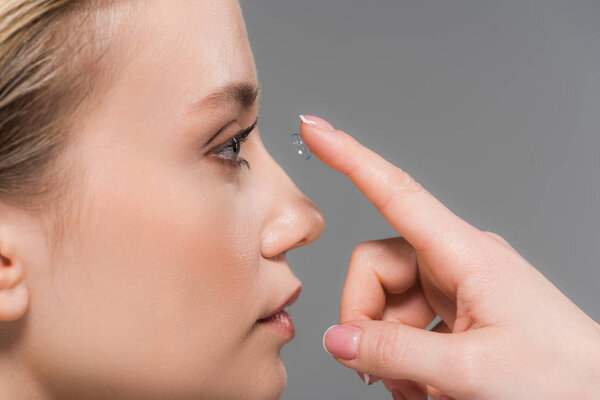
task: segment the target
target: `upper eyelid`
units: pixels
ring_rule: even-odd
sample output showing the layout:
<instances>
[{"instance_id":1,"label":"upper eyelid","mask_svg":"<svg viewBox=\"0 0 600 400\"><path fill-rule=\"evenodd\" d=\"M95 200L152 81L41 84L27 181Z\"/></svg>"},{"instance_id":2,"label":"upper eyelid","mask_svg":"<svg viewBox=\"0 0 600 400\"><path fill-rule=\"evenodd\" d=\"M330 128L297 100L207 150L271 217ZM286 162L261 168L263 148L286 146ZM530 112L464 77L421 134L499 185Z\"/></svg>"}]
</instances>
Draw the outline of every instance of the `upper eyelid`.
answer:
<instances>
[{"instance_id":1,"label":"upper eyelid","mask_svg":"<svg viewBox=\"0 0 600 400\"><path fill-rule=\"evenodd\" d=\"M229 142L234 138L238 138L238 141L242 142L246 140L250 134L255 129L258 124L258 118L257 118L254 123L250 126L239 131L233 136L223 143L223 145L227 144ZM220 147L222 146L217 146Z\"/></svg>"},{"instance_id":2,"label":"upper eyelid","mask_svg":"<svg viewBox=\"0 0 600 400\"><path fill-rule=\"evenodd\" d=\"M250 134L252 132L255 130L258 124L258 116L252 125L239 131L233 136L229 138L220 145L216 146L211 152L217 151L223 148L226 148L229 143L236 137L240 143L246 141Z\"/></svg>"},{"instance_id":3,"label":"upper eyelid","mask_svg":"<svg viewBox=\"0 0 600 400\"><path fill-rule=\"evenodd\" d=\"M251 126L247 127L247 128L240 131L236 137L240 138L241 142L245 141L249 136L256 128L258 124L258 117L257 117Z\"/></svg>"}]
</instances>

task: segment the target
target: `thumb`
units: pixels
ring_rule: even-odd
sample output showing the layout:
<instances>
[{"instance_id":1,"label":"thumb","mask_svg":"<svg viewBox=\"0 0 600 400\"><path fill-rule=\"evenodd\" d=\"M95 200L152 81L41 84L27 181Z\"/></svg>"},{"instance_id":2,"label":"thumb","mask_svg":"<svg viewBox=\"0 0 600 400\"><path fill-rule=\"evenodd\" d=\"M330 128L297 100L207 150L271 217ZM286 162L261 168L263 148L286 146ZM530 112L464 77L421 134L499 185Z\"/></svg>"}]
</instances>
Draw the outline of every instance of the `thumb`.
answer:
<instances>
[{"instance_id":1,"label":"thumb","mask_svg":"<svg viewBox=\"0 0 600 400\"><path fill-rule=\"evenodd\" d=\"M462 393L468 388L468 383L472 382L471 375L473 358L469 348L476 348L474 341L477 330L457 333L440 333L417 328L400 323L384 321L366 321L362 320L330 327L323 336L323 345L326 351L335 357L337 361L352 369L387 379L407 379L420 382L435 387L443 392L455 395Z\"/></svg>"}]
</instances>

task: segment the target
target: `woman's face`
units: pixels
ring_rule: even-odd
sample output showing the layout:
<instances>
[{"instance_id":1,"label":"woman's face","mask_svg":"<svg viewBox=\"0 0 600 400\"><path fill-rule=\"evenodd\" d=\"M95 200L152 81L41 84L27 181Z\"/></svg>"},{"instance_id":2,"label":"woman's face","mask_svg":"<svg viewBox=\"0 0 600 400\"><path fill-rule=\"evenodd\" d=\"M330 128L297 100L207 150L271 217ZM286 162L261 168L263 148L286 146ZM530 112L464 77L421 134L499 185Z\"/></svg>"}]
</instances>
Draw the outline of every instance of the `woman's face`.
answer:
<instances>
[{"instance_id":1,"label":"woman's face","mask_svg":"<svg viewBox=\"0 0 600 400\"><path fill-rule=\"evenodd\" d=\"M306 198L265 150L256 128L242 145L239 157L248 161L250 169L235 163L236 151L232 138L257 120L257 75L239 4L233 0L156 0L143 3L121 22L126 29L120 33L121 58L113 60L117 73L104 90L93 96L67 155L76 159L85 172L81 200L71 212L76 213L77 228L66 233L56 264L49 265L44 254L31 255L26 280L31 295L27 323L29 365L63 398L160 399L270 399L279 397L284 390L286 374L278 352L294 336L276 325L256 322L284 305L300 288L300 282L290 270L285 257L287 251L315 240L323 231L323 218L317 207Z\"/></svg>"}]
</instances>

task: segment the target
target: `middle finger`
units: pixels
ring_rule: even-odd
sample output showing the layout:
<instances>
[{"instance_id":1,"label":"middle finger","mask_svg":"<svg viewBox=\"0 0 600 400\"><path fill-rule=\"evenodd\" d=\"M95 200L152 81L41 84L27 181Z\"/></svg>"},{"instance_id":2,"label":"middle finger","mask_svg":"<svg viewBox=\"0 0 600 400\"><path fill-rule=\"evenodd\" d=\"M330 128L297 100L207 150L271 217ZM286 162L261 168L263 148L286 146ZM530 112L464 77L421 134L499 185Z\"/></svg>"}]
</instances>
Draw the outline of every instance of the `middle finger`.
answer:
<instances>
[{"instance_id":1,"label":"middle finger","mask_svg":"<svg viewBox=\"0 0 600 400\"><path fill-rule=\"evenodd\" d=\"M360 243L354 250L351 257L349 268L342 295L340 317L340 324L355 320L386 320L403 323L417 327L425 328L435 316L435 312L431 308L427 302L420 287L416 253L413 247L402 237Z\"/></svg>"}]
</instances>

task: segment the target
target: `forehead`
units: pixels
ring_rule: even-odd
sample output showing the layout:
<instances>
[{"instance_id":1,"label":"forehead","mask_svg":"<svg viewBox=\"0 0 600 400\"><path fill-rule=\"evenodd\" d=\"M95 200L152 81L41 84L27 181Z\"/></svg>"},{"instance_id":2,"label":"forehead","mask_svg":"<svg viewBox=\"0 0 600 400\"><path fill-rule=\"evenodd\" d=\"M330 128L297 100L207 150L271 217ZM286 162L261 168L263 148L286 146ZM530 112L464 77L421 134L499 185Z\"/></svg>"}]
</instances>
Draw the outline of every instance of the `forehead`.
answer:
<instances>
[{"instance_id":1,"label":"forehead","mask_svg":"<svg viewBox=\"0 0 600 400\"><path fill-rule=\"evenodd\" d=\"M256 70L241 10L237 0L149 0L147 1L135 1L132 9L124 16L121 45L121 51L128 59L125 66L121 68L117 78L117 86L126 86L137 91L140 96L147 94L153 96L156 104L157 96L168 97L169 104L180 109L187 103L197 100L210 92L215 88L223 86L233 81L256 82Z\"/></svg>"}]
</instances>

